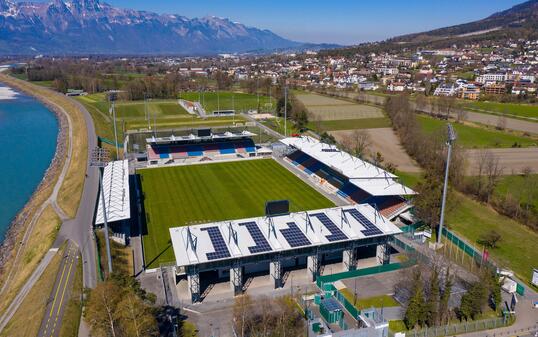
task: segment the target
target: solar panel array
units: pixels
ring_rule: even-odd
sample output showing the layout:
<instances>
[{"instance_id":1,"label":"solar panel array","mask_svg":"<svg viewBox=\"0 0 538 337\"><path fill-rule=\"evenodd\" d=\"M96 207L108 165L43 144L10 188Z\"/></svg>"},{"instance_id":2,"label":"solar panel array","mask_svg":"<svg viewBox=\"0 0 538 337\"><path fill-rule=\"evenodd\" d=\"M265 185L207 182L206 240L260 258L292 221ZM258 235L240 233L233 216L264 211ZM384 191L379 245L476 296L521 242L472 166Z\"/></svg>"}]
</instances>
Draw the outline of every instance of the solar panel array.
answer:
<instances>
[{"instance_id":1,"label":"solar panel array","mask_svg":"<svg viewBox=\"0 0 538 337\"><path fill-rule=\"evenodd\" d=\"M202 231L207 231L214 249L214 252L206 253L207 259L212 260L231 257L230 253L223 237L220 231L218 226L213 226L199 229Z\"/></svg>"},{"instance_id":2,"label":"solar panel array","mask_svg":"<svg viewBox=\"0 0 538 337\"><path fill-rule=\"evenodd\" d=\"M331 298L327 298L322 301L323 306L329 311L331 312L335 311L342 310L342 306L340 304L334 297L329 297Z\"/></svg>"},{"instance_id":3,"label":"solar panel array","mask_svg":"<svg viewBox=\"0 0 538 337\"><path fill-rule=\"evenodd\" d=\"M248 222L239 224L239 226L245 226L249 232L252 238L255 243L255 246L248 247L251 254L257 253L271 251L272 249L270 245L260 229L256 223L252 221L253 222Z\"/></svg>"},{"instance_id":4,"label":"solar panel array","mask_svg":"<svg viewBox=\"0 0 538 337\"><path fill-rule=\"evenodd\" d=\"M360 231L366 236L380 235L384 233L378 228L368 219L361 213L358 210L354 209L348 209L350 210L345 210L362 225L366 228L365 229Z\"/></svg>"},{"instance_id":5,"label":"solar panel array","mask_svg":"<svg viewBox=\"0 0 538 337\"><path fill-rule=\"evenodd\" d=\"M294 222L287 222L288 228L286 229L280 229L282 234L288 243L292 247L297 247L310 245L312 243L308 239L304 234Z\"/></svg>"},{"instance_id":6,"label":"solar panel array","mask_svg":"<svg viewBox=\"0 0 538 337\"><path fill-rule=\"evenodd\" d=\"M314 214L310 214L311 217L314 217L318 219L327 229L331 234L326 236L327 240L331 241L330 242L343 240L347 240L348 238L336 225L325 213L316 213Z\"/></svg>"}]
</instances>

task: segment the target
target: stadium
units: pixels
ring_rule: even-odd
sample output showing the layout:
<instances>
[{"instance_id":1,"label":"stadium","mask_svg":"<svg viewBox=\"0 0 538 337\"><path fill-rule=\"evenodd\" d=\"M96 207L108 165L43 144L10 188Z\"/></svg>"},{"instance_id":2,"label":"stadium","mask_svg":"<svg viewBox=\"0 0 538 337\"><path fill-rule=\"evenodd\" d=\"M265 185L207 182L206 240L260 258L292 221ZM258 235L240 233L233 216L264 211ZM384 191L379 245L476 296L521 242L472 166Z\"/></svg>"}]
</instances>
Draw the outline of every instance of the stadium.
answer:
<instances>
[{"instance_id":1,"label":"stadium","mask_svg":"<svg viewBox=\"0 0 538 337\"><path fill-rule=\"evenodd\" d=\"M137 164L135 179L132 185L137 198L124 197L129 183L125 180L126 164L105 167L105 179L121 181L105 188L106 200L124 200L108 205L109 209L124 209L113 213L111 222L124 220L129 210L124 206L131 199L137 210L142 234L144 267L148 270L173 266L177 282L185 282L192 302L200 301L209 283L230 282L233 294L242 293L246 279L252 275L268 277L276 289L285 283L285 274L287 270L305 269L310 281L315 281L324 265L340 263L345 270L354 270L361 265L360 259L374 258L378 264L390 263L391 237L402 232L398 228L409 220L410 199L415 192L399 183L396 176L370 163L307 136L285 138L266 146L255 145L253 137L257 135L249 131L216 133L209 129L198 129L187 135L146 138L146 165Z\"/></svg>"}]
</instances>

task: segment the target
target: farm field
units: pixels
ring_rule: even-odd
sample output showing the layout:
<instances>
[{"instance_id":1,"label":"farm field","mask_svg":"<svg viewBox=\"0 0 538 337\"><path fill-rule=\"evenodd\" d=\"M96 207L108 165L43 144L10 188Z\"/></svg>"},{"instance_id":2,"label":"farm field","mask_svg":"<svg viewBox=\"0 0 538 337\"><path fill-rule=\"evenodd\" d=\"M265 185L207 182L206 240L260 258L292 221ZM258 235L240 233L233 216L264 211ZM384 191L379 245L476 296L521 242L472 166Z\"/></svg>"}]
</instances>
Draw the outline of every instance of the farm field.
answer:
<instances>
[{"instance_id":1,"label":"farm field","mask_svg":"<svg viewBox=\"0 0 538 337\"><path fill-rule=\"evenodd\" d=\"M466 148L501 148L538 146L538 140L530 137L520 136L512 133L472 126L456 123L452 123L458 136L457 143ZM420 125L423 130L428 133L433 133L440 130L444 132L447 122L445 121L422 115L418 115L417 118Z\"/></svg>"},{"instance_id":2,"label":"farm field","mask_svg":"<svg viewBox=\"0 0 538 337\"><path fill-rule=\"evenodd\" d=\"M325 131L350 130L360 129L364 129L383 128L390 127L390 120L386 118L362 118L358 119L331 120L316 121L308 123L308 128L314 130L319 131L318 129Z\"/></svg>"},{"instance_id":3,"label":"farm field","mask_svg":"<svg viewBox=\"0 0 538 337\"><path fill-rule=\"evenodd\" d=\"M503 114L512 115L518 117L522 117L530 119L535 119L538 123L538 105L517 103L504 103L496 102L480 101L475 102L467 102L461 103L462 106L470 109L477 110L480 112L492 112L496 114Z\"/></svg>"},{"instance_id":4,"label":"farm field","mask_svg":"<svg viewBox=\"0 0 538 337\"><path fill-rule=\"evenodd\" d=\"M256 94L252 94L226 91L222 91L217 94L216 92L206 92L201 95L197 92L184 92L180 93L179 98L191 101L200 101L207 114L210 114L218 109L223 110L229 110L234 109L238 112L246 112L249 110L258 110L258 98ZM259 95L259 112L274 112L276 107L276 100L275 98L263 95Z\"/></svg>"},{"instance_id":5,"label":"farm field","mask_svg":"<svg viewBox=\"0 0 538 337\"><path fill-rule=\"evenodd\" d=\"M498 160L503 175L509 175L518 174L529 168L534 172L538 172L538 147L529 147L527 148L508 148L488 149ZM469 165L467 167L467 174L474 175L478 173L478 169L483 150L477 149L470 149L466 151L466 158Z\"/></svg>"},{"instance_id":6,"label":"farm field","mask_svg":"<svg viewBox=\"0 0 538 337\"><path fill-rule=\"evenodd\" d=\"M312 120L317 119L324 121L369 118L384 118L382 110L375 106L355 103L339 99L311 93L296 92L295 96L299 101L303 103L308 110L312 115Z\"/></svg>"},{"instance_id":7,"label":"farm field","mask_svg":"<svg viewBox=\"0 0 538 337\"><path fill-rule=\"evenodd\" d=\"M406 172L421 172L420 168L416 162L406 153L393 129L388 127L386 128L367 129L363 130L369 135L370 144L367 150L371 158L377 152L381 153L386 163L390 163L396 166L400 170ZM342 142L347 137L351 135L354 132L350 130L345 131L331 131L330 133L335 137L338 142Z\"/></svg>"},{"instance_id":8,"label":"farm field","mask_svg":"<svg viewBox=\"0 0 538 337\"><path fill-rule=\"evenodd\" d=\"M146 215L147 229L143 237L145 261L149 268L158 267L160 263L173 262L174 257L168 228L198 223L205 223L230 219L238 219L263 215L266 200L289 199L291 211L297 211L332 207L334 204L272 159L255 160L162 168L140 170L141 184L145 199L144 204Z\"/></svg>"}]
</instances>

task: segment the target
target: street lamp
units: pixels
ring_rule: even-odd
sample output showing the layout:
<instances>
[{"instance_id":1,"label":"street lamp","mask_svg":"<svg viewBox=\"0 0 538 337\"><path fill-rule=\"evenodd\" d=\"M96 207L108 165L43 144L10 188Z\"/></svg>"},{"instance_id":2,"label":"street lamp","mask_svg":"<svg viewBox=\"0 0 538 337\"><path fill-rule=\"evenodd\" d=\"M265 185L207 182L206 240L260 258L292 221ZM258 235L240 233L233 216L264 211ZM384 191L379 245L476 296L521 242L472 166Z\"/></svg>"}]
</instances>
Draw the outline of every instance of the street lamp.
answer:
<instances>
[{"instance_id":1,"label":"street lamp","mask_svg":"<svg viewBox=\"0 0 538 337\"><path fill-rule=\"evenodd\" d=\"M449 170L450 162L452 147L453 142L457 139L456 134L451 124L449 122L447 125L447 130L448 134L447 143L448 148L447 155L445 174L444 185L443 190L441 210L440 218L439 229L437 236L437 245L439 248L441 244L442 228L443 230L445 208L447 191L449 174Z\"/></svg>"},{"instance_id":2,"label":"street lamp","mask_svg":"<svg viewBox=\"0 0 538 337\"><path fill-rule=\"evenodd\" d=\"M108 150L102 148L96 147L92 152L90 160L90 167L97 167L100 173L99 178L100 189L101 191L102 211L104 223L105 235L105 239L107 255L108 267L109 274L113 273L112 272L112 264L110 248L107 217L105 199L104 191L103 186L103 169L108 163L110 159L110 154Z\"/></svg>"}]
</instances>

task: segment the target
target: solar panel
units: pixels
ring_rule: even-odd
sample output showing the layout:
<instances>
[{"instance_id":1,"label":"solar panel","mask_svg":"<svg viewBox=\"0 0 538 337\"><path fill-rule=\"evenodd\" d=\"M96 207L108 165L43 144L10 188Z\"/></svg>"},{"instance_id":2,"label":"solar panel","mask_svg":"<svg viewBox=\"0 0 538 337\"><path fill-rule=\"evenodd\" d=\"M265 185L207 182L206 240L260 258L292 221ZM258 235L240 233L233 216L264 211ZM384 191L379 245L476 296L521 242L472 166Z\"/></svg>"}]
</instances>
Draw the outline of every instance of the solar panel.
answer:
<instances>
[{"instance_id":1,"label":"solar panel","mask_svg":"<svg viewBox=\"0 0 538 337\"><path fill-rule=\"evenodd\" d=\"M206 253L207 259L212 260L230 257L231 256L227 246L218 226L213 226L199 229L202 231L207 231L214 249L214 252Z\"/></svg>"},{"instance_id":2,"label":"solar panel","mask_svg":"<svg viewBox=\"0 0 538 337\"><path fill-rule=\"evenodd\" d=\"M316 213L314 214L310 214L311 217L314 217L318 219L327 229L331 234L326 236L327 240L331 241L330 242L343 240L347 240L348 238L336 225L325 213Z\"/></svg>"},{"instance_id":3,"label":"solar panel","mask_svg":"<svg viewBox=\"0 0 538 337\"><path fill-rule=\"evenodd\" d=\"M380 235L384 233L378 228L368 219L361 213L358 210L354 209L351 209L344 211L347 212L354 218L362 225L366 228L364 230L360 231L366 236Z\"/></svg>"},{"instance_id":4,"label":"solar panel","mask_svg":"<svg viewBox=\"0 0 538 337\"><path fill-rule=\"evenodd\" d=\"M245 226L255 243L255 246L248 247L249 251L253 254L262 252L271 251L272 249L265 237L264 237L262 232L258 226L255 222L248 222L239 224L239 226Z\"/></svg>"},{"instance_id":5,"label":"solar panel","mask_svg":"<svg viewBox=\"0 0 538 337\"><path fill-rule=\"evenodd\" d=\"M342 310L342 308L338 301L333 297L329 297L331 298L324 299L322 302L323 306L329 311L335 311Z\"/></svg>"},{"instance_id":6,"label":"solar panel","mask_svg":"<svg viewBox=\"0 0 538 337\"><path fill-rule=\"evenodd\" d=\"M287 222L288 228L286 229L280 229L282 234L290 246L293 247L306 246L312 244L304 234L294 222Z\"/></svg>"}]
</instances>

